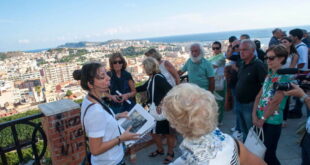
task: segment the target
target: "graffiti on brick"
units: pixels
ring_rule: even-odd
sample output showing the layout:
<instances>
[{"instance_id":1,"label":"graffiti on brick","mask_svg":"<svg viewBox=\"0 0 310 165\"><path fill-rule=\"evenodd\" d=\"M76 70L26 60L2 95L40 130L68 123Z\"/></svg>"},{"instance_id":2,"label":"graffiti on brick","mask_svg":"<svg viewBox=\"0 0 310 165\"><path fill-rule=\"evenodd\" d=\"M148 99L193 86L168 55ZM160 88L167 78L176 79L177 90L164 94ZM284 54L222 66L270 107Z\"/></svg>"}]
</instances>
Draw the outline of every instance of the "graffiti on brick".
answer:
<instances>
[{"instance_id":1,"label":"graffiti on brick","mask_svg":"<svg viewBox=\"0 0 310 165\"><path fill-rule=\"evenodd\" d=\"M61 153L63 156L67 156L66 155L74 153L82 149L82 148L84 144L84 143L82 140L81 142L69 143L63 144L61 147Z\"/></svg>"},{"instance_id":2,"label":"graffiti on brick","mask_svg":"<svg viewBox=\"0 0 310 165\"><path fill-rule=\"evenodd\" d=\"M64 117L61 113L60 115L56 115L55 120L55 129L59 134L60 135L59 142L61 145L60 147L61 151L61 155L66 156L70 154L76 153L76 152L81 150L84 144L84 138L79 139L81 140L76 141L75 139L83 136L84 132L80 124L80 116L76 116L68 118L64 118Z\"/></svg>"},{"instance_id":3,"label":"graffiti on brick","mask_svg":"<svg viewBox=\"0 0 310 165\"><path fill-rule=\"evenodd\" d=\"M76 116L68 119L61 120L63 119L61 118L57 120L56 119L55 125L56 131L60 132L64 131L64 130L75 126L80 124L80 116Z\"/></svg>"}]
</instances>

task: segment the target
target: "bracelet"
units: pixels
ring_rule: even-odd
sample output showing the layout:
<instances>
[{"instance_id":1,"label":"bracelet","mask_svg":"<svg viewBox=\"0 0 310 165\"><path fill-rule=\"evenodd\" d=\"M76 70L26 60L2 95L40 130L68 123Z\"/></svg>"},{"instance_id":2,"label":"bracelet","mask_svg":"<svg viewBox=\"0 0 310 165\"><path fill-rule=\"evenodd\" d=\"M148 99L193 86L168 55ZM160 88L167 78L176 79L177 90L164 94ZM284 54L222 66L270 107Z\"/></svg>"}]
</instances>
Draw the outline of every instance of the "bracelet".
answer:
<instances>
[{"instance_id":1,"label":"bracelet","mask_svg":"<svg viewBox=\"0 0 310 165\"><path fill-rule=\"evenodd\" d=\"M118 136L117 135L118 143L117 145L120 145L121 141L120 137Z\"/></svg>"},{"instance_id":2,"label":"bracelet","mask_svg":"<svg viewBox=\"0 0 310 165\"><path fill-rule=\"evenodd\" d=\"M262 115L261 120L264 120L265 122L265 117L263 116Z\"/></svg>"},{"instance_id":3,"label":"bracelet","mask_svg":"<svg viewBox=\"0 0 310 165\"><path fill-rule=\"evenodd\" d=\"M306 94L300 98L300 100L303 104L305 100L305 99L309 96Z\"/></svg>"}]
</instances>

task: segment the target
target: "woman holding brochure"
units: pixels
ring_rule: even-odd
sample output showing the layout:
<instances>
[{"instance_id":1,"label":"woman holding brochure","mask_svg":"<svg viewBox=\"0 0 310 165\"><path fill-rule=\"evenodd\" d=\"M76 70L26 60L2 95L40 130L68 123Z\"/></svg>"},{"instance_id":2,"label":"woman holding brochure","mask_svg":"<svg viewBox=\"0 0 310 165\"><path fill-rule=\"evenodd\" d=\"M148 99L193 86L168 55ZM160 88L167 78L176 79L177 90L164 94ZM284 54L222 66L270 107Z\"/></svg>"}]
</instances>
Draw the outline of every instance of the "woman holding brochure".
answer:
<instances>
[{"instance_id":1,"label":"woman holding brochure","mask_svg":"<svg viewBox=\"0 0 310 165\"><path fill-rule=\"evenodd\" d=\"M135 84L131 74L125 70L127 65L127 63L125 59L122 55L121 53L113 53L109 59L110 71L106 73L110 76L111 80L111 84L109 87L110 91L107 95L107 97L111 100L109 103L110 106L114 112L115 113L119 113L123 112L128 111L135 105L135 97L136 93Z\"/></svg>"},{"instance_id":2,"label":"woman holding brochure","mask_svg":"<svg viewBox=\"0 0 310 165\"><path fill-rule=\"evenodd\" d=\"M127 112L116 114L110 109L106 106L104 102L101 98L109 89L110 83L110 78L107 74L105 69L101 63L93 63L84 64L81 70L76 70L73 74L74 79L79 80L82 88L87 91L88 91L88 95L84 99L82 103L81 110L81 121L87 135L89 139L89 146L91 154L91 160L90 160L93 165L121 165L125 164L124 161L124 151L123 147L122 142L130 140L135 140L139 139L139 134L129 132L130 128L129 128L121 135L120 130L118 124L117 119L127 117Z\"/></svg>"},{"instance_id":3,"label":"woman holding brochure","mask_svg":"<svg viewBox=\"0 0 310 165\"><path fill-rule=\"evenodd\" d=\"M153 99L153 101L157 107L157 112L161 114L161 101L172 87L167 81L165 77L160 73L159 66L157 60L151 57L147 57L143 62L143 65L145 73L149 76L149 80L145 82L142 86L137 87L137 92L147 91L148 97L147 104L151 104ZM167 155L163 163L166 164L170 163L173 159L174 157L174 153L173 149L175 142L176 138L175 136L175 132L170 126L169 122L167 120L163 120L161 121L156 121L156 126L153 132L152 137L157 147L157 150L149 154L150 157L155 157L164 154L164 150L163 145L161 139L161 135L165 135L167 139L168 150ZM152 90L153 86L154 83L154 91Z\"/></svg>"}]
</instances>

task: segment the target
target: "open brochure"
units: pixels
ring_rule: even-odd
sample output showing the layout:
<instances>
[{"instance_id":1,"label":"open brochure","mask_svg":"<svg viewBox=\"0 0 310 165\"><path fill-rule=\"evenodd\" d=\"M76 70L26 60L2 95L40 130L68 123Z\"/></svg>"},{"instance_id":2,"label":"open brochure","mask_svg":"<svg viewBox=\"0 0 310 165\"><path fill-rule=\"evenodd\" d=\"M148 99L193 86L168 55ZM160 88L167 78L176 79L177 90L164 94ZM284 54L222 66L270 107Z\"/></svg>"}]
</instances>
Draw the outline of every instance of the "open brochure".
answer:
<instances>
[{"instance_id":1,"label":"open brochure","mask_svg":"<svg viewBox=\"0 0 310 165\"><path fill-rule=\"evenodd\" d=\"M119 125L122 133L125 132L126 129L131 126L132 127L130 131L131 132L139 134L141 134L141 137L148 133L155 127L156 123L155 119L139 104L136 104L129 112L128 114L129 118L123 118L118 120ZM127 141L126 140L125 145L129 147L131 146L139 140L133 140L131 141Z\"/></svg>"}]
</instances>

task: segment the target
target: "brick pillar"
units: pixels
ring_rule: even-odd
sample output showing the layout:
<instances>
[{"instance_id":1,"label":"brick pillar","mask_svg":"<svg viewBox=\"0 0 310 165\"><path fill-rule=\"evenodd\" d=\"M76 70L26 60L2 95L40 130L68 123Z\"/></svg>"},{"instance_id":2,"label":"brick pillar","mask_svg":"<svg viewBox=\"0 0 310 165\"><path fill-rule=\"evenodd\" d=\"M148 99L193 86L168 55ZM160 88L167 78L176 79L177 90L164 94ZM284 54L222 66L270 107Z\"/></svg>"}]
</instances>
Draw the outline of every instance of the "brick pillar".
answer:
<instances>
[{"instance_id":1,"label":"brick pillar","mask_svg":"<svg viewBox=\"0 0 310 165\"><path fill-rule=\"evenodd\" d=\"M53 165L74 165L78 164L82 161L85 156L85 149L84 136L81 124L80 117L80 105L70 100L62 100L58 101L39 105L40 109L45 116L42 120L42 125L45 132L47 136L48 144L48 148L51 154Z\"/></svg>"}]
</instances>

